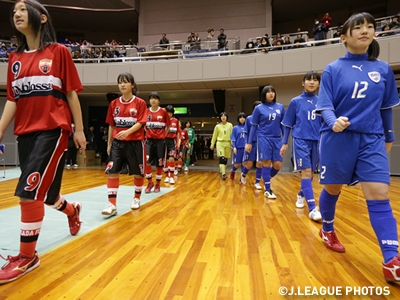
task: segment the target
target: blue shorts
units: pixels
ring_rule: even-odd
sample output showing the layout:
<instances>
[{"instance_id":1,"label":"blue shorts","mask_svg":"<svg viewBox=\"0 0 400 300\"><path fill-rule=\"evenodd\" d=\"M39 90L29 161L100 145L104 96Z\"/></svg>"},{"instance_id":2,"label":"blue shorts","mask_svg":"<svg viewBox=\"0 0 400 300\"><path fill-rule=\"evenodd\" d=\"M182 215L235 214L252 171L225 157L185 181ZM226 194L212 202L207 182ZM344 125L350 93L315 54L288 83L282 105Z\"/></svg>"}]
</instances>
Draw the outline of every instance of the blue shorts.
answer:
<instances>
[{"instance_id":1,"label":"blue shorts","mask_svg":"<svg viewBox=\"0 0 400 300\"><path fill-rule=\"evenodd\" d=\"M350 131L345 131L340 133L336 133L332 131L326 131L321 134L320 149L320 160L321 164L320 184L350 184L356 181L365 182L377 182L390 184L390 179L388 159L383 135L359 133Z\"/></svg>"},{"instance_id":2,"label":"blue shorts","mask_svg":"<svg viewBox=\"0 0 400 300\"><path fill-rule=\"evenodd\" d=\"M312 172L318 169L319 160L318 145L318 141L308 140L296 138L293 138L293 144L292 153L293 157L294 171L298 171L311 168Z\"/></svg>"},{"instance_id":3,"label":"blue shorts","mask_svg":"<svg viewBox=\"0 0 400 300\"><path fill-rule=\"evenodd\" d=\"M257 161L261 161L270 160L274 162L277 161L283 161L283 158L280 154L280 150L282 146L282 138L264 137L258 137L257 144L258 144L257 151Z\"/></svg>"},{"instance_id":4,"label":"blue shorts","mask_svg":"<svg viewBox=\"0 0 400 300\"><path fill-rule=\"evenodd\" d=\"M237 148L237 154L235 154L232 152L233 153L232 164L241 164L243 162L244 154L244 148Z\"/></svg>"},{"instance_id":5,"label":"blue shorts","mask_svg":"<svg viewBox=\"0 0 400 300\"><path fill-rule=\"evenodd\" d=\"M245 162L250 161L254 162L256 160L257 148L257 143L255 140L252 144L252 149L250 153L246 152L245 150L243 153L243 160L241 161Z\"/></svg>"}]
</instances>

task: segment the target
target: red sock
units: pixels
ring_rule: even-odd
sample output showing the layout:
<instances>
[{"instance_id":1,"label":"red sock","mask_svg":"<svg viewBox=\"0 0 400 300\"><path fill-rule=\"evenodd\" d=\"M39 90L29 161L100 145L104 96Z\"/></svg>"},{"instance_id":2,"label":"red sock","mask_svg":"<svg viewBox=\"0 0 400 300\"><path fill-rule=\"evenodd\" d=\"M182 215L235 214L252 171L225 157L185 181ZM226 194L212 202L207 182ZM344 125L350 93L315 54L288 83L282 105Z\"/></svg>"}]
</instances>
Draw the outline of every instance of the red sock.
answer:
<instances>
[{"instance_id":1,"label":"red sock","mask_svg":"<svg viewBox=\"0 0 400 300\"><path fill-rule=\"evenodd\" d=\"M35 254L36 245L40 232L42 226L42 222L44 217L44 202L40 200L34 200L36 201L20 202L21 212L21 221L20 244L20 251L19 255L26 257L33 257Z\"/></svg>"},{"instance_id":2,"label":"red sock","mask_svg":"<svg viewBox=\"0 0 400 300\"><path fill-rule=\"evenodd\" d=\"M148 180L149 183L152 183L152 168L151 164L146 164L145 175Z\"/></svg>"},{"instance_id":3,"label":"red sock","mask_svg":"<svg viewBox=\"0 0 400 300\"><path fill-rule=\"evenodd\" d=\"M68 216L72 216L75 214L75 210L74 206L66 201L64 197L60 194L59 194L58 198L55 204L53 205L51 205L51 207L61 212L62 212Z\"/></svg>"},{"instance_id":4,"label":"red sock","mask_svg":"<svg viewBox=\"0 0 400 300\"><path fill-rule=\"evenodd\" d=\"M161 181L162 177L163 169L162 167L156 167L156 184L158 184L159 185Z\"/></svg>"},{"instance_id":5,"label":"red sock","mask_svg":"<svg viewBox=\"0 0 400 300\"><path fill-rule=\"evenodd\" d=\"M143 183L144 183L144 179L143 177L139 178L134 177L134 183L135 193L134 198L140 199L142 191Z\"/></svg>"},{"instance_id":6,"label":"red sock","mask_svg":"<svg viewBox=\"0 0 400 300\"><path fill-rule=\"evenodd\" d=\"M109 177L107 181L107 185L108 197L109 202L116 206L117 195L119 186L119 177L115 178L111 178Z\"/></svg>"}]
</instances>

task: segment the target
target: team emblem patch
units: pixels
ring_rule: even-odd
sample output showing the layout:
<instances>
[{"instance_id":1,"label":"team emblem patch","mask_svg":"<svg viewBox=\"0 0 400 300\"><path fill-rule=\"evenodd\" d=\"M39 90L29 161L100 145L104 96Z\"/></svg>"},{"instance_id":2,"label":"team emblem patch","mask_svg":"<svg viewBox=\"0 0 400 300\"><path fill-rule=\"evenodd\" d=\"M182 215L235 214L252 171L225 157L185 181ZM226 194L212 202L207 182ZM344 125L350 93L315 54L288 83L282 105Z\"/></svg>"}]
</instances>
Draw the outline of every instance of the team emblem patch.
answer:
<instances>
[{"instance_id":1,"label":"team emblem patch","mask_svg":"<svg viewBox=\"0 0 400 300\"><path fill-rule=\"evenodd\" d=\"M51 71L52 61L51 59L43 59L39 61L39 67L40 71L44 74L47 74Z\"/></svg>"},{"instance_id":2,"label":"team emblem patch","mask_svg":"<svg viewBox=\"0 0 400 300\"><path fill-rule=\"evenodd\" d=\"M162 116L157 116L157 120L160 121L162 121L163 116L162 118Z\"/></svg>"},{"instance_id":3,"label":"team emblem patch","mask_svg":"<svg viewBox=\"0 0 400 300\"><path fill-rule=\"evenodd\" d=\"M137 109L135 108L131 108L130 111L131 116L135 116L137 112Z\"/></svg>"},{"instance_id":4,"label":"team emblem patch","mask_svg":"<svg viewBox=\"0 0 400 300\"><path fill-rule=\"evenodd\" d=\"M368 75L371 80L376 83L380 82L381 78L381 76L379 72L375 71L371 72L368 72Z\"/></svg>"},{"instance_id":5,"label":"team emblem patch","mask_svg":"<svg viewBox=\"0 0 400 300\"><path fill-rule=\"evenodd\" d=\"M280 109L276 109L276 113L281 114L281 113Z\"/></svg>"}]
</instances>

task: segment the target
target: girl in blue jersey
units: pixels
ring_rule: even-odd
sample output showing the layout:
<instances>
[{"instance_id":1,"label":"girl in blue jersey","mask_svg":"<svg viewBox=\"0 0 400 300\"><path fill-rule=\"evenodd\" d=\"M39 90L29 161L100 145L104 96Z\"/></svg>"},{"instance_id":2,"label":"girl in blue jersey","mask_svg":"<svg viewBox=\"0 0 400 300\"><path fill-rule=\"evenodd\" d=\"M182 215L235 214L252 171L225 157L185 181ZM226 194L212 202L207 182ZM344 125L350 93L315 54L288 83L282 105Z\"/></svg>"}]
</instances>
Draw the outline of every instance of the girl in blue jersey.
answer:
<instances>
[{"instance_id":1,"label":"girl in blue jersey","mask_svg":"<svg viewBox=\"0 0 400 300\"><path fill-rule=\"evenodd\" d=\"M398 237L396 220L393 215L388 192L390 179L387 153L390 149L394 140L392 108L400 103L393 72L388 64L377 59L379 54L379 43L374 39L376 27L375 19L368 13L359 13L351 16L344 24L340 39L347 48L345 56L333 62L326 67L322 77L319 99L316 111L322 114L324 121L321 130L320 153L321 171L320 182L325 185L320 196L320 204L323 221L323 225L319 234L327 248L339 252L345 252L345 248L337 238L334 228L334 220L336 204L343 184L350 184L356 181L360 182L363 193L366 199L370 221L378 240L384 258L383 267L384 278L388 281L400 281L400 259L398 255Z\"/></svg>"},{"instance_id":2,"label":"girl in blue jersey","mask_svg":"<svg viewBox=\"0 0 400 300\"><path fill-rule=\"evenodd\" d=\"M245 143L245 139L244 126L246 119L246 115L244 112L240 112L237 117L238 125L234 126L232 132L230 139L232 144L233 152L232 165L232 169L230 175L230 180L234 180L236 169L242 164L243 160L244 149Z\"/></svg>"},{"instance_id":3,"label":"girl in blue jersey","mask_svg":"<svg viewBox=\"0 0 400 300\"><path fill-rule=\"evenodd\" d=\"M309 71L303 78L302 84L304 88L304 92L300 95L292 99L282 122L284 134L283 143L280 153L283 158L288 148L288 139L291 129L293 129L292 133L293 141L292 158L293 156L294 171L301 171L301 189L297 196L296 207L300 208L304 208L304 199L307 202L309 211L309 219L316 221L321 220L321 215L318 208L315 203L313 187L312 186L312 180L315 170L317 170L319 159L318 150L319 132L321 125L321 117L315 115L315 109L318 98L315 93L319 86L320 80L320 76L317 72Z\"/></svg>"},{"instance_id":4,"label":"girl in blue jersey","mask_svg":"<svg viewBox=\"0 0 400 300\"><path fill-rule=\"evenodd\" d=\"M274 175L281 169L283 159L280 154L280 149L282 145L281 122L284 116L284 107L281 103L276 103L276 92L274 87L270 85L263 87L260 98L263 103L254 109L251 122L252 124L248 140L252 141L256 131L257 131L257 161L262 161L262 175L265 186L265 196L270 199L275 199L276 195L272 191L270 186L271 170L275 170ZM250 152L252 148L252 144L246 144L246 151Z\"/></svg>"},{"instance_id":5,"label":"girl in blue jersey","mask_svg":"<svg viewBox=\"0 0 400 300\"><path fill-rule=\"evenodd\" d=\"M252 115L248 115L246 119L244 127L245 137L245 144L252 144L251 151L245 149L243 159L243 165L241 177L239 183L246 185L246 176L249 171L253 166L253 162L256 161L257 139L257 135L255 132L252 141L249 141L248 139L252 125L251 126ZM263 189L260 183L261 178L262 174L262 163L258 161L256 163L256 174L255 187L258 191ZM253 103L253 112L255 107L263 103L258 100Z\"/></svg>"}]
</instances>

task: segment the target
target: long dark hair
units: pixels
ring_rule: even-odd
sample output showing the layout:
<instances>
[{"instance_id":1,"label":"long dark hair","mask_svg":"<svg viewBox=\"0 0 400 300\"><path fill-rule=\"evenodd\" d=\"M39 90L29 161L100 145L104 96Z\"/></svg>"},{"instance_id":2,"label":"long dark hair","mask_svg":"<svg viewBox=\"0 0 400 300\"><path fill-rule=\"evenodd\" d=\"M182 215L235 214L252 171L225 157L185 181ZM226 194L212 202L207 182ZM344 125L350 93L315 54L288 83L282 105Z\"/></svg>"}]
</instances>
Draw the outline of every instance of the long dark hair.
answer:
<instances>
[{"instance_id":1,"label":"long dark hair","mask_svg":"<svg viewBox=\"0 0 400 300\"><path fill-rule=\"evenodd\" d=\"M349 18L343 25L341 33L345 36L348 31L351 36L352 34L351 32L356 25L367 23L373 24L375 31L376 29L376 23L374 17L370 14L366 12L361 12L363 13L356 13L349 17ZM368 50L368 60L376 60L378 57L380 53L380 47L378 42L374 39L373 39L372 43L369 45Z\"/></svg>"},{"instance_id":2,"label":"long dark hair","mask_svg":"<svg viewBox=\"0 0 400 300\"><path fill-rule=\"evenodd\" d=\"M38 50L43 50L47 46L57 42L56 33L52 24L50 15L45 7L36 0L24 0L23 2L26 6L28 14L29 25L31 26L36 38L40 32L40 41ZM21 53L26 50L30 50L28 47L27 41L25 35L18 31L15 26L13 18L16 4L21 1L17 1L13 7L11 13L11 24L18 42L16 52ZM47 20L45 23L41 24L41 16L42 14L46 16Z\"/></svg>"}]
</instances>

